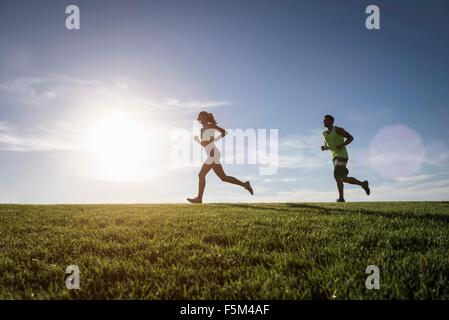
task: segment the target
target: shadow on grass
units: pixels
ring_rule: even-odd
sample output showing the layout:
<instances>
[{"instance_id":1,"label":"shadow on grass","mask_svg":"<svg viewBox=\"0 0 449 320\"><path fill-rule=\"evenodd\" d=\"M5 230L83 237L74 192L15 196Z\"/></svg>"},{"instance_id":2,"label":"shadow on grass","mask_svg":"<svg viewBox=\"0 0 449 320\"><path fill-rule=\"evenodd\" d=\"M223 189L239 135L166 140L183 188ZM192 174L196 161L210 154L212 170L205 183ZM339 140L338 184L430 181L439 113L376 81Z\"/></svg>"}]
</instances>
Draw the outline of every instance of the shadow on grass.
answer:
<instances>
[{"instance_id":1,"label":"shadow on grass","mask_svg":"<svg viewBox=\"0 0 449 320\"><path fill-rule=\"evenodd\" d=\"M298 211L294 209L305 209L317 211L317 214L331 215L340 214L359 214L372 217L380 217L388 219L393 219L398 218L420 220L425 221L429 220L441 222L449 224L449 212L441 214L423 213L417 214L412 211L396 212L392 211L388 212L375 210L342 208L330 207L330 208L318 205L298 203L287 203L286 206L268 206L258 205L236 204L230 205L233 207L261 210L293 213ZM449 202L442 202L443 206L449 205ZM300 213L306 213L305 211Z\"/></svg>"},{"instance_id":2,"label":"shadow on grass","mask_svg":"<svg viewBox=\"0 0 449 320\"><path fill-rule=\"evenodd\" d=\"M287 206L294 208L313 209L326 211L326 213L331 214L332 211L336 211L340 213L350 213L371 216L381 217L389 219L394 218L399 218L421 220L429 220L438 221L446 223L449 223L449 216L447 213L443 214L437 214L427 213L417 214L411 211L399 212L389 212L373 210L363 209L354 209L332 208L328 208L316 205L303 204L295 203L288 203Z\"/></svg>"},{"instance_id":3,"label":"shadow on grass","mask_svg":"<svg viewBox=\"0 0 449 320\"><path fill-rule=\"evenodd\" d=\"M287 212L292 212L292 210L288 208L284 207L266 206L259 205L239 204L231 204L227 206L229 206L239 208L252 209L268 211Z\"/></svg>"}]
</instances>

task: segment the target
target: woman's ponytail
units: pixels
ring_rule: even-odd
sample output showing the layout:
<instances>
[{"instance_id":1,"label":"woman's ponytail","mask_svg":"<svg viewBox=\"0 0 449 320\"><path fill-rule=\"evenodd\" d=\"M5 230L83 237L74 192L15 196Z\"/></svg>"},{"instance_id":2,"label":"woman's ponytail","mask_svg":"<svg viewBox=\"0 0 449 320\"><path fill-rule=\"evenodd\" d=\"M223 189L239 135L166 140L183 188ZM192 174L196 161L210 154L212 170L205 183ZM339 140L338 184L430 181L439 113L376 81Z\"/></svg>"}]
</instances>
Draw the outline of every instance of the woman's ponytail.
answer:
<instances>
[{"instance_id":1,"label":"woman's ponytail","mask_svg":"<svg viewBox=\"0 0 449 320\"><path fill-rule=\"evenodd\" d=\"M216 125L217 124L216 120L215 120L213 115L212 113L208 113L209 121L209 123Z\"/></svg>"},{"instance_id":2,"label":"woman's ponytail","mask_svg":"<svg viewBox=\"0 0 449 320\"><path fill-rule=\"evenodd\" d=\"M203 123L211 124L216 125L217 123L217 122L214 117L213 114L205 111L201 111L198 116L197 120L202 122Z\"/></svg>"}]
</instances>

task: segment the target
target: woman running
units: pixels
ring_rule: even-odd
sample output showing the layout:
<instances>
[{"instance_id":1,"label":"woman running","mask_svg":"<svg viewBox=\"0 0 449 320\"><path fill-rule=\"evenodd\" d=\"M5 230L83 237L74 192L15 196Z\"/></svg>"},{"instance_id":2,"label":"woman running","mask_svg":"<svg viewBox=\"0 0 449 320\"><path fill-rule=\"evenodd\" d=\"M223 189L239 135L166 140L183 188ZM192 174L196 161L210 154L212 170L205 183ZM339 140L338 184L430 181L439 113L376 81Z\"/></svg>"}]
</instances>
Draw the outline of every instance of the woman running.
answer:
<instances>
[{"instance_id":1,"label":"woman running","mask_svg":"<svg viewBox=\"0 0 449 320\"><path fill-rule=\"evenodd\" d=\"M196 135L194 139L204 147L208 156L199 173L199 186L197 198L187 198L188 201L192 203L202 203L202 199L206 182L205 178L208 172L212 169L222 181L242 186L253 195L253 190L249 181L245 182L245 183L231 176L226 175L220 162L220 153L214 142L222 138L226 135L226 131L222 128L218 126L212 114L204 111L199 113L197 120L202 124L201 133L201 139ZM215 131L221 132L221 136L215 137Z\"/></svg>"}]
</instances>

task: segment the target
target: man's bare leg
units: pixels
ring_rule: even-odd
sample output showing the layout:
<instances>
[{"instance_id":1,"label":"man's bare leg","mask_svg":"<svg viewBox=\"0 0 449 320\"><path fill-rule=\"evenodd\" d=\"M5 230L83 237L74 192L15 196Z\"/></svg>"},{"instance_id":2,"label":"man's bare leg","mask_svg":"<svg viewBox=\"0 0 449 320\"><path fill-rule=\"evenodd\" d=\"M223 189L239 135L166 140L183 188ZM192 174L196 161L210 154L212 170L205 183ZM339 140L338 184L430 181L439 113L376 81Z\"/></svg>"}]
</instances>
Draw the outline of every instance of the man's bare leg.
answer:
<instances>
[{"instance_id":1,"label":"man's bare leg","mask_svg":"<svg viewBox=\"0 0 449 320\"><path fill-rule=\"evenodd\" d=\"M343 202L344 200L344 185L342 179L343 178L335 177L339 194L339 199L336 200L339 201Z\"/></svg>"},{"instance_id":2,"label":"man's bare leg","mask_svg":"<svg viewBox=\"0 0 449 320\"><path fill-rule=\"evenodd\" d=\"M344 183L346 183L356 185L362 186L362 182L355 178L351 177L345 177L341 178Z\"/></svg>"},{"instance_id":3,"label":"man's bare leg","mask_svg":"<svg viewBox=\"0 0 449 320\"><path fill-rule=\"evenodd\" d=\"M341 178L344 183L352 184L354 185L358 185L362 187L369 196L370 193L369 184L367 180L366 180L362 182L359 180L353 177L343 177L345 178Z\"/></svg>"}]
</instances>

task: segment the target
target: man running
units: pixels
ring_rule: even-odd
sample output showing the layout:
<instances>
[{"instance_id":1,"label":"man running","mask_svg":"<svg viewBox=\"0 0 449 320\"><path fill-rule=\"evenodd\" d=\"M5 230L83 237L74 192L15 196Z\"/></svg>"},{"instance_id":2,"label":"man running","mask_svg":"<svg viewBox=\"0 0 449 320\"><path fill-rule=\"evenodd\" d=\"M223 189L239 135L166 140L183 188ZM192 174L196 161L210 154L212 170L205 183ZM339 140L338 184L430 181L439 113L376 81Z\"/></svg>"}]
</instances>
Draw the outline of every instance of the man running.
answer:
<instances>
[{"instance_id":1,"label":"man running","mask_svg":"<svg viewBox=\"0 0 449 320\"><path fill-rule=\"evenodd\" d=\"M362 182L352 177L348 177L349 172L346 167L348 160L348 153L346 147L349 144L353 141L353 137L344 129L340 127L334 126L334 118L330 115L326 115L324 118L324 127L328 128L323 133L325 145L321 147L321 151L331 150L333 159L334 169L334 176L336 181L339 194L338 202L345 202L344 195L344 183L359 185L364 189L367 195L371 194L368 181L366 180Z\"/></svg>"}]
</instances>

